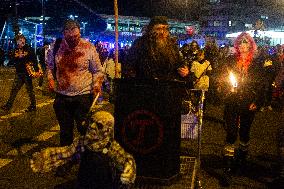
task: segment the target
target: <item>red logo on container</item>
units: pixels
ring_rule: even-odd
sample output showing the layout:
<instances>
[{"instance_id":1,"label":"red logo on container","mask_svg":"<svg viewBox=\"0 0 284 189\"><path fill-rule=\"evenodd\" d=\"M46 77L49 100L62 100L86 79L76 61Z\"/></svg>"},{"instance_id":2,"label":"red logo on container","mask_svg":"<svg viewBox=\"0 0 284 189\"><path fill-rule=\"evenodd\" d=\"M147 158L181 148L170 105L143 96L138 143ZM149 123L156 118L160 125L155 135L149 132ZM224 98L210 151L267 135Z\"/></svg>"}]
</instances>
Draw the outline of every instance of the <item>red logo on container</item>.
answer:
<instances>
[{"instance_id":1,"label":"red logo on container","mask_svg":"<svg viewBox=\"0 0 284 189\"><path fill-rule=\"evenodd\" d=\"M121 128L122 138L123 141L131 150L143 155L150 153L154 151L162 145L164 136L164 128L162 123L159 117L154 113L147 110L137 110L130 113L126 118L123 123L123 127Z\"/></svg>"}]
</instances>

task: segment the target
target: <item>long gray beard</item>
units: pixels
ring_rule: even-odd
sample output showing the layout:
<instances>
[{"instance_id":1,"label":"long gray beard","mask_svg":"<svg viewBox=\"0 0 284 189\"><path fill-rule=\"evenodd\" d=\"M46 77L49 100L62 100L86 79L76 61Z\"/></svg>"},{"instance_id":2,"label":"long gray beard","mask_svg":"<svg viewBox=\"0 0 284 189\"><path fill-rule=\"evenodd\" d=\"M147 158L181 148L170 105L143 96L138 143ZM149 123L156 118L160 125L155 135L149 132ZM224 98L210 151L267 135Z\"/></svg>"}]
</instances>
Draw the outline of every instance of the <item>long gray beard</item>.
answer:
<instances>
[{"instance_id":1,"label":"long gray beard","mask_svg":"<svg viewBox=\"0 0 284 189\"><path fill-rule=\"evenodd\" d=\"M169 59L173 58L172 55L173 55L173 51L172 44L169 44L169 42L165 40L158 42L157 40L156 46L156 50L154 50L160 54L165 57L169 57Z\"/></svg>"}]
</instances>

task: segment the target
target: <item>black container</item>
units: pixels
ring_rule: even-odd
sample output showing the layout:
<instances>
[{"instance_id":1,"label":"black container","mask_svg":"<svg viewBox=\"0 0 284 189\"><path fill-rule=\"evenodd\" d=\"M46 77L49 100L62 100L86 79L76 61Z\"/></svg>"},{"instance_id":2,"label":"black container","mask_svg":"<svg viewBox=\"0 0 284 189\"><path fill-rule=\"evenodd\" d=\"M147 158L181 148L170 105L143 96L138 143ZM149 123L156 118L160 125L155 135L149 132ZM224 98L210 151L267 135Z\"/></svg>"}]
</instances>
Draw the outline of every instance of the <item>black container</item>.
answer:
<instances>
[{"instance_id":1,"label":"black container","mask_svg":"<svg viewBox=\"0 0 284 189\"><path fill-rule=\"evenodd\" d=\"M145 178L163 182L171 179L175 177L179 174L180 166L180 135L181 101L182 89L184 88L183 83L175 81L143 80L124 79L115 80L114 94L115 98L114 105L115 103L115 139L123 146L125 150L133 155L136 161L137 167L137 178Z\"/></svg>"}]
</instances>

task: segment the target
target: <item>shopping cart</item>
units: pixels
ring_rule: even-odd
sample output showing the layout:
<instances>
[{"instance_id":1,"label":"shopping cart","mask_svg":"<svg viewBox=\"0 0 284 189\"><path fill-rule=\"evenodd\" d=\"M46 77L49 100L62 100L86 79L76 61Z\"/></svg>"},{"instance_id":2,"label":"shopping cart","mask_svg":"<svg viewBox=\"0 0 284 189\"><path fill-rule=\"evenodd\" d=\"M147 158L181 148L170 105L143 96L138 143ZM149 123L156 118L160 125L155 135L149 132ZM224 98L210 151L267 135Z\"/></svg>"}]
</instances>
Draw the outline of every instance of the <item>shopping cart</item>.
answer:
<instances>
[{"instance_id":1,"label":"shopping cart","mask_svg":"<svg viewBox=\"0 0 284 189\"><path fill-rule=\"evenodd\" d=\"M181 175L187 168L190 164L192 168L192 162L194 162L194 167L193 169L191 186L190 188L195 188L201 189L202 187L200 178L199 174L200 170L201 158L201 137L203 121L203 110L206 90L202 90L192 89L186 91L189 98L186 102L188 105L188 113L184 115L181 115L181 139L185 140L186 141L197 140L197 153L195 157L193 157L189 155L181 156Z\"/></svg>"}]
</instances>

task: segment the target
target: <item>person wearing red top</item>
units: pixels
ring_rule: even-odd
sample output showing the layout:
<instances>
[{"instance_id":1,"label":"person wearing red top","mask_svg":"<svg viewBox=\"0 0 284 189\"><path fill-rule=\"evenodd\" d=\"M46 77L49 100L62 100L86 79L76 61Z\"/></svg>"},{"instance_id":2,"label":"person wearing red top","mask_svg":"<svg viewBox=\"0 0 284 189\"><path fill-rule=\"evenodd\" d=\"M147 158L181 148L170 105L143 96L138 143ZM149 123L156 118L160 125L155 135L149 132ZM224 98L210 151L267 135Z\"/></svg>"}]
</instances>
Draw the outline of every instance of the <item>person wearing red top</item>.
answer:
<instances>
[{"instance_id":1,"label":"person wearing red top","mask_svg":"<svg viewBox=\"0 0 284 189\"><path fill-rule=\"evenodd\" d=\"M248 33L242 32L236 39L234 44L235 54L229 60L231 61L224 64L223 72L220 77L219 81L224 90L224 101L225 105L224 110L224 124L226 132L226 136L224 150L225 175L224 184L229 185L231 180L231 174L233 169L238 168L245 168L246 160L248 153L248 148L250 137L250 129L255 116L255 112L260 106L262 95L261 96L262 85L263 85L261 68L256 61L256 45L252 37ZM238 135L240 140L239 146L235 151L235 145Z\"/></svg>"}]
</instances>

